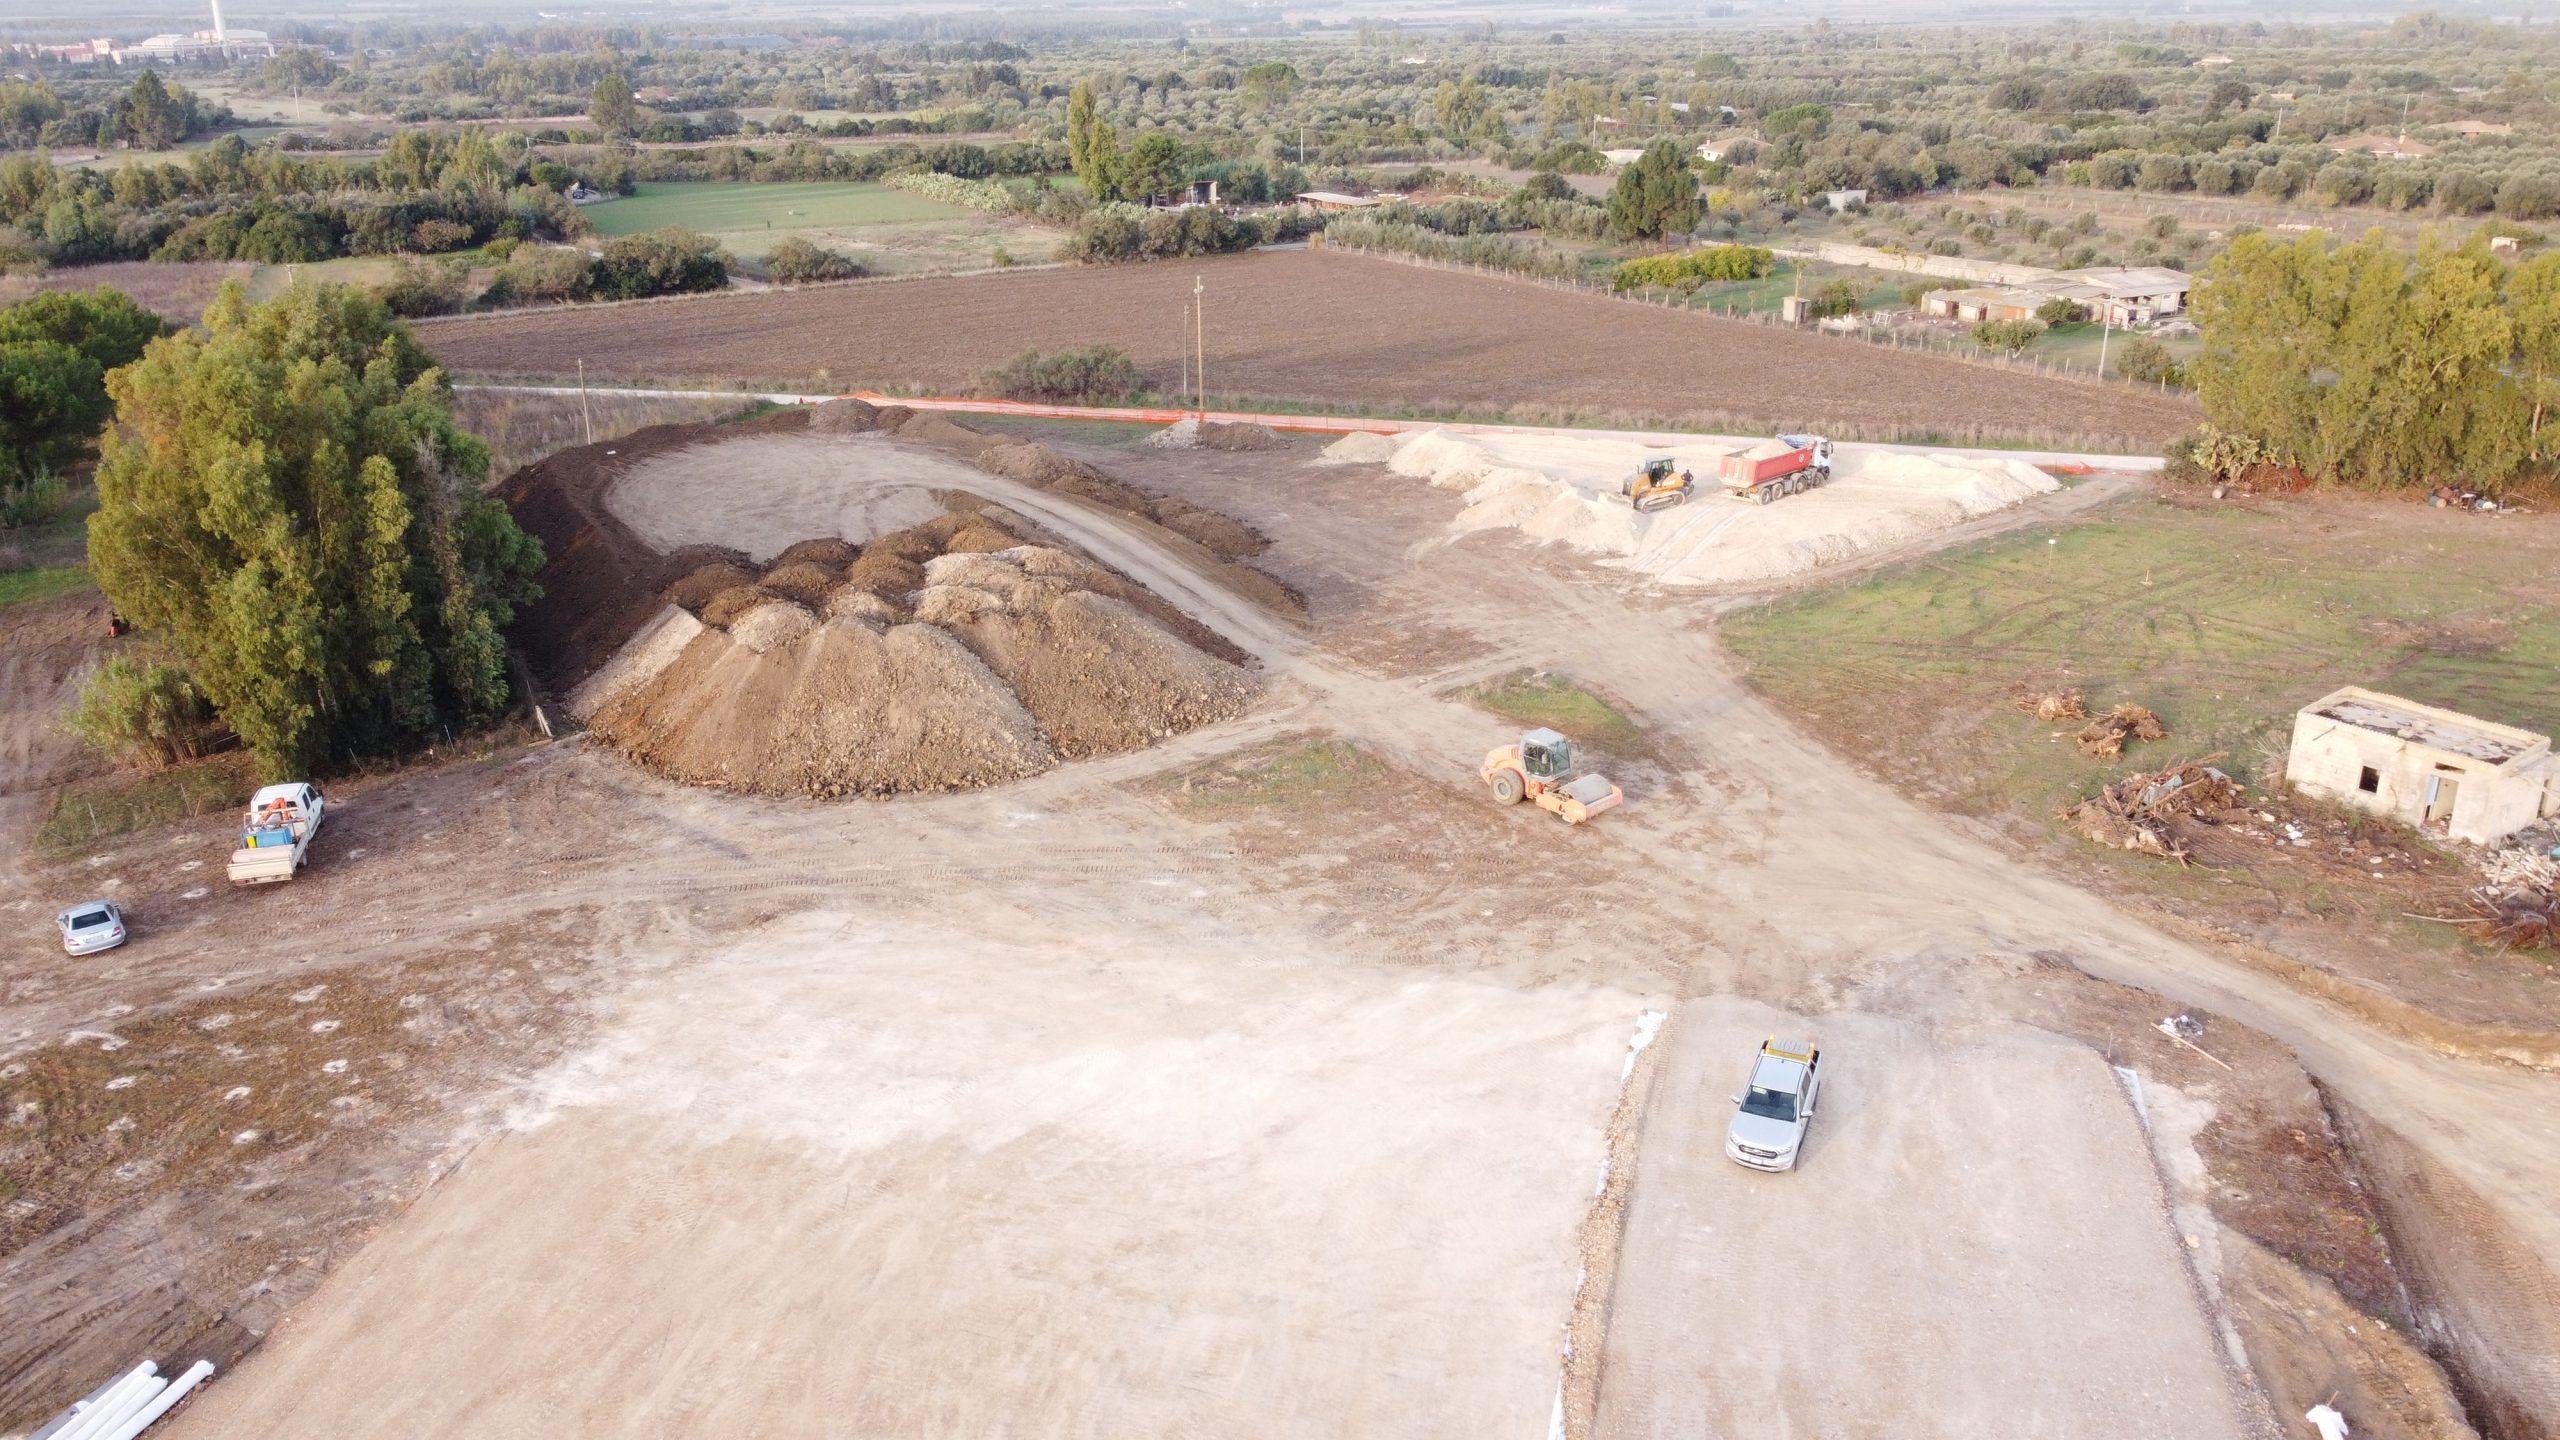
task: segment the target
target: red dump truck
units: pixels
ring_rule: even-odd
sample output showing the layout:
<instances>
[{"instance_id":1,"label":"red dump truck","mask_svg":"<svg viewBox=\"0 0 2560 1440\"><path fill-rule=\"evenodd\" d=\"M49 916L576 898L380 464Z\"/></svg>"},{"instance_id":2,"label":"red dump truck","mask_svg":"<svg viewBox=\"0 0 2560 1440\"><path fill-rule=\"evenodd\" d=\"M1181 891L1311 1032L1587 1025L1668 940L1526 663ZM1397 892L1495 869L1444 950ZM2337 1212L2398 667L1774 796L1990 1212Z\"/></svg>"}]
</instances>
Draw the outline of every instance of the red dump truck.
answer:
<instances>
[{"instance_id":1,"label":"red dump truck","mask_svg":"<svg viewBox=\"0 0 2560 1440\"><path fill-rule=\"evenodd\" d=\"M1807 489L1829 480L1832 464L1832 443L1828 438L1808 435L1782 435L1749 450L1724 456L1720 462L1720 479L1731 497L1760 504Z\"/></svg>"}]
</instances>

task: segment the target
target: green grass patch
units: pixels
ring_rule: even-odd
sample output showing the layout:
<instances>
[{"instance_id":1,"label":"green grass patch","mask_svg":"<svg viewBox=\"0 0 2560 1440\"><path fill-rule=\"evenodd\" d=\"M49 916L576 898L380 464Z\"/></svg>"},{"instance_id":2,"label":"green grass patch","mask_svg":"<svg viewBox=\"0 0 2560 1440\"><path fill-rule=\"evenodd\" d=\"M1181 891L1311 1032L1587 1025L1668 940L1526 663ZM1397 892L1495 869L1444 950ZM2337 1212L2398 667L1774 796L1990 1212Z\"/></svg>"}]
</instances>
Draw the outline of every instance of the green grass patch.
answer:
<instances>
[{"instance_id":1,"label":"green grass patch","mask_svg":"<svg viewBox=\"0 0 2560 1440\"><path fill-rule=\"evenodd\" d=\"M1634 722L1602 697L1555 672L1525 670L1456 691L1453 697L1531 727L1542 726L1555 729L1577 743L1595 743L1619 749L1628 748L1640 734Z\"/></svg>"},{"instance_id":2,"label":"green grass patch","mask_svg":"<svg viewBox=\"0 0 2560 1440\"><path fill-rule=\"evenodd\" d=\"M85 567L66 566L0 572L0 609L24 603L36 603L79 592L90 585L90 573Z\"/></svg>"},{"instance_id":3,"label":"green grass patch","mask_svg":"<svg viewBox=\"0 0 2560 1440\"><path fill-rule=\"evenodd\" d=\"M245 804L259 783L252 758L243 751L157 771L124 771L71 784L58 793L35 839L38 852L50 858L67 858L102 841L183 819L236 809Z\"/></svg>"},{"instance_id":4,"label":"green grass patch","mask_svg":"<svg viewBox=\"0 0 2560 1440\"><path fill-rule=\"evenodd\" d=\"M2049 812L2130 768L2222 751L2229 771L2251 781L2281 769L2294 710L2336 687L2353 682L2546 732L2560 725L2560 605L2546 583L2560 538L2526 531L2451 531L2442 515L2380 507L2183 508L2145 498L2108 505L2093 521L2056 532L2037 528L1734 618L1723 632L1760 687L1916 787L1967 813ZM2059 686L2083 690L2093 711L2124 700L2151 706L2173 732L2170 741L2139 745L2120 763L2091 759L2009 704L2017 694Z\"/></svg>"},{"instance_id":5,"label":"green grass patch","mask_svg":"<svg viewBox=\"0 0 2560 1440\"><path fill-rule=\"evenodd\" d=\"M1229 755L1166 781L1169 801L1177 811L1208 814L1359 798L1387 771L1383 761L1347 741L1328 738L1299 738L1274 742Z\"/></svg>"},{"instance_id":6,"label":"green grass patch","mask_svg":"<svg viewBox=\"0 0 2560 1440\"><path fill-rule=\"evenodd\" d=\"M878 184L857 182L643 182L630 197L585 207L582 212L599 235L613 238L672 225L708 234L753 230L787 231L838 228L962 217L974 212Z\"/></svg>"}]
</instances>

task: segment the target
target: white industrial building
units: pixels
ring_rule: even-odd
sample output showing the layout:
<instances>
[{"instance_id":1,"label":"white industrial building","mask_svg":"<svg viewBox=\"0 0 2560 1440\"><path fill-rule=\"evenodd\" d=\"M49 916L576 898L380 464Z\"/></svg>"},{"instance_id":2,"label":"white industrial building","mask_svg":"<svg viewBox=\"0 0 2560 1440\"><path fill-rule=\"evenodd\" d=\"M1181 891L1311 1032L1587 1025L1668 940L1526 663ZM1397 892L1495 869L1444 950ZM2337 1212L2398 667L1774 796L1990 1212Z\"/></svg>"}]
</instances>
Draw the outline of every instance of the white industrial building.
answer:
<instances>
[{"instance_id":1,"label":"white industrial building","mask_svg":"<svg viewBox=\"0 0 2560 1440\"><path fill-rule=\"evenodd\" d=\"M2560 760L2546 736L2349 685L2298 711L2285 776L2297 789L2473 843L2492 844L2550 814L2560 814Z\"/></svg>"}]
</instances>

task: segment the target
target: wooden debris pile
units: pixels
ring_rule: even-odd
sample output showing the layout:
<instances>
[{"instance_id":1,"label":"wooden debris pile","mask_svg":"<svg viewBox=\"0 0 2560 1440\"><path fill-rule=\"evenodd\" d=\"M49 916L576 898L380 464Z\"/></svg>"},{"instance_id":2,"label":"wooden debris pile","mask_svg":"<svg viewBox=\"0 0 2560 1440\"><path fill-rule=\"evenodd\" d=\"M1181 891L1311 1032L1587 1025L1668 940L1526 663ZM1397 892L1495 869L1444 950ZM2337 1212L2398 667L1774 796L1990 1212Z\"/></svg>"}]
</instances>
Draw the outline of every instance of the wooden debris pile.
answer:
<instances>
[{"instance_id":1,"label":"wooden debris pile","mask_svg":"<svg viewBox=\"0 0 2560 1440\"><path fill-rule=\"evenodd\" d=\"M2169 733L2154 712L2140 705L2120 704L2097 718L2075 736L2076 741L2083 752L2097 758L2112 759L2121 757L2128 739L2155 741L2166 738Z\"/></svg>"},{"instance_id":2,"label":"wooden debris pile","mask_svg":"<svg viewBox=\"0 0 2560 1440\"><path fill-rule=\"evenodd\" d=\"M2245 788L2212 764L2224 756L2218 753L2200 760L2171 766L2158 771L2135 773L2105 787L2093 798L2065 808L2056 816L2093 842L2112 847L2186 862L2189 853L2177 837L2172 822L2182 817L2217 814L2238 804Z\"/></svg>"},{"instance_id":3,"label":"wooden debris pile","mask_svg":"<svg viewBox=\"0 0 2560 1440\"><path fill-rule=\"evenodd\" d=\"M2085 720L2089 718L2082 692L2075 690L2054 690L2018 695L2013 702L2016 709L2041 721Z\"/></svg>"},{"instance_id":4,"label":"wooden debris pile","mask_svg":"<svg viewBox=\"0 0 2560 1440\"><path fill-rule=\"evenodd\" d=\"M2490 856L2481 866L2485 882L2472 890L2468 898L2474 917L2461 927L2473 939L2511 949L2560 949L2560 860L2545 850L2513 847Z\"/></svg>"}]
</instances>

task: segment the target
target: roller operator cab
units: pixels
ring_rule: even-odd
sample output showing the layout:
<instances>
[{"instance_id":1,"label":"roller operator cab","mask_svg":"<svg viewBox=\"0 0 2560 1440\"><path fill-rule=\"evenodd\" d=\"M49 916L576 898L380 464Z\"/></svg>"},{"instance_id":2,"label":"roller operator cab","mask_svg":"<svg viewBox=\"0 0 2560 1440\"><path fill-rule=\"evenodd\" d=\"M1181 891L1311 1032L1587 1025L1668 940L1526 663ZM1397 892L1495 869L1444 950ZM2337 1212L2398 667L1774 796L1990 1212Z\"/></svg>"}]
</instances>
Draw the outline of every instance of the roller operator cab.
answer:
<instances>
[{"instance_id":1,"label":"roller operator cab","mask_svg":"<svg viewBox=\"0 0 2560 1440\"><path fill-rule=\"evenodd\" d=\"M1518 744L1489 751L1479 772L1496 802L1507 806L1525 799L1574 825L1622 804L1623 792L1601 775L1574 775L1574 752L1570 741L1558 732L1543 727L1525 732Z\"/></svg>"}]
</instances>

